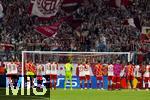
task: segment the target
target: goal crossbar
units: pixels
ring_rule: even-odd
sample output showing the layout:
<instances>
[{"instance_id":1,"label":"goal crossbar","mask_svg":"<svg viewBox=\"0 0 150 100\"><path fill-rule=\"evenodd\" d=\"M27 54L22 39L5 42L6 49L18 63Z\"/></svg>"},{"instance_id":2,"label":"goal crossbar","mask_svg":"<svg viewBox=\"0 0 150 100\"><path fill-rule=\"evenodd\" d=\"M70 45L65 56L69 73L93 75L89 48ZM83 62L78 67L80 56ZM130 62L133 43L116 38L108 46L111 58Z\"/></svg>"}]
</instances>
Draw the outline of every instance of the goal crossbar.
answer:
<instances>
[{"instance_id":1,"label":"goal crossbar","mask_svg":"<svg viewBox=\"0 0 150 100\"><path fill-rule=\"evenodd\" d=\"M24 73L24 68L25 54L41 54L39 55L43 54L46 55L44 54L49 54L58 55L56 54L69 55L71 54L76 55L80 55L78 56L82 55L83 56L87 54L91 55L92 53L95 57L95 55L106 55L104 54L111 55L120 55L124 54L128 56L128 61L130 61L131 57L131 53L129 52L68 52L64 51L66 52L62 51L22 51L22 76L26 75ZM23 87L24 85L24 78L22 78L22 83L23 81L22 88L25 88Z\"/></svg>"},{"instance_id":2,"label":"goal crossbar","mask_svg":"<svg viewBox=\"0 0 150 100\"><path fill-rule=\"evenodd\" d=\"M33 53L36 54L96 54L101 55L106 54L110 55L108 54L116 54L121 55L122 54L126 54L130 55L130 52L71 52L57 51L22 51L22 54L28 53L29 54Z\"/></svg>"}]
</instances>

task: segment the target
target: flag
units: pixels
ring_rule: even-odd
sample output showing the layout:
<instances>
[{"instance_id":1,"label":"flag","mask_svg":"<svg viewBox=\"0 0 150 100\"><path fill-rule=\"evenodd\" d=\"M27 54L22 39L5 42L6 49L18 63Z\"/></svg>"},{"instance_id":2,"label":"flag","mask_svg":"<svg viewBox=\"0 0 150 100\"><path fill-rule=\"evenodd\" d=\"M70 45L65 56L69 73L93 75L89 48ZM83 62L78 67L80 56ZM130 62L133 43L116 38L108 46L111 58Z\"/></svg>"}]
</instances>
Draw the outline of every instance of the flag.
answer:
<instances>
[{"instance_id":1,"label":"flag","mask_svg":"<svg viewBox=\"0 0 150 100\"><path fill-rule=\"evenodd\" d=\"M3 7L1 3L0 5L0 19L4 16L3 9Z\"/></svg>"},{"instance_id":2,"label":"flag","mask_svg":"<svg viewBox=\"0 0 150 100\"><path fill-rule=\"evenodd\" d=\"M28 12L31 16L32 12L32 9L35 2L35 0L30 0L29 9L28 7Z\"/></svg>"},{"instance_id":3,"label":"flag","mask_svg":"<svg viewBox=\"0 0 150 100\"><path fill-rule=\"evenodd\" d=\"M136 27L134 21L134 20L135 19L132 18L128 19L128 24L134 27Z\"/></svg>"},{"instance_id":4,"label":"flag","mask_svg":"<svg viewBox=\"0 0 150 100\"><path fill-rule=\"evenodd\" d=\"M45 18L49 18L56 15L58 11L62 4L62 0L31 0L31 2L29 3L31 3L29 8L29 12L31 15L40 17Z\"/></svg>"},{"instance_id":5,"label":"flag","mask_svg":"<svg viewBox=\"0 0 150 100\"><path fill-rule=\"evenodd\" d=\"M59 28L59 27L63 21L63 19L59 20L61 21L56 22L49 26L41 26L35 27L35 29L34 30L38 32L47 37L51 37L56 35Z\"/></svg>"},{"instance_id":6,"label":"flag","mask_svg":"<svg viewBox=\"0 0 150 100\"><path fill-rule=\"evenodd\" d=\"M115 4L116 6L121 8L124 9L125 9L126 5L127 7L129 3L129 0L115 0Z\"/></svg>"},{"instance_id":7,"label":"flag","mask_svg":"<svg viewBox=\"0 0 150 100\"><path fill-rule=\"evenodd\" d=\"M80 7L81 3L83 3L83 0L64 0L62 4L62 8L61 9L66 12L69 13L71 13L75 11Z\"/></svg>"},{"instance_id":8,"label":"flag","mask_svg":"<svg viewBox=\"0 0 150 100\"><path fill-rule=\"evenodd\" d=\"M122 5L127 6L129 5L129 0L122 0L121 3Z\"/></svg>"},{"instance_id":9,"label":"flag","mask_svg":"<svg viewBox=\"0 0 150 100\"><path fill-rule=\"evenodd\" d=\"M140 19L137 17L133 18L129 18L128 21L128 25L135 27L140 30L141 33L142 29L140 22Z\"/></svg>"},{"instance_id":10,"label":"flag","mask_svg":"<svg viewBox=\"0 0 150 100\"><path fill-rule=\"evenodd\" d=\"M142 33L140 37L141 41L141 42L146 43L150 43L150 27L142 27Z\"/></svg>"},{"instance_id":11,"label":"flag","mask_svg":"<svg viewBox=\"0 0 150 100\"><path fill-rule=\"evenodd\" d=\"M140 21L140 20L137 16L136 18L135 16L134 21L136 28L137 28L141 31L140 32L142 31L142 27Z\"/></svg>"},{"instance_id":12,"label":"flag","mask_svg":"<svg viewBox=\"0 0 150 100\"><path fill-rule=\"evenodd\" d=\"M121 0L115 0L115 3L117 7L121 7Z\"/></svg>"}]
</instances>

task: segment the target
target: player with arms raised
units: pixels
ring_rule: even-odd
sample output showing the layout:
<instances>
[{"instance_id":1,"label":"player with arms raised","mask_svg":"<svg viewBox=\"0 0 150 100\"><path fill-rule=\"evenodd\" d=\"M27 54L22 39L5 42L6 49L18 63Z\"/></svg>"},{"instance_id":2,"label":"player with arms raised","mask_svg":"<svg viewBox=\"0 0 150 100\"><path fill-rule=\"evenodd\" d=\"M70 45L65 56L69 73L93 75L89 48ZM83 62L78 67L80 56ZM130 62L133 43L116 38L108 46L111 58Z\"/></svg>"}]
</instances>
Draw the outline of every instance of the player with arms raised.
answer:
<instances>
[{"instance_id":1,"label":"player with arms raised","mask_svg":"<svg viewBox=\"0 0 150 100\"><path fill-rule=\"evenodd\" d=\"M72 78L73 64L71 62L71 58L69 58L68 57L67 62L64 67L65 69L65 79L64 86L64 90L66 90L66 86L68 79L70 82L70 88L72 91Z\"/></svg>"}]
</instances>

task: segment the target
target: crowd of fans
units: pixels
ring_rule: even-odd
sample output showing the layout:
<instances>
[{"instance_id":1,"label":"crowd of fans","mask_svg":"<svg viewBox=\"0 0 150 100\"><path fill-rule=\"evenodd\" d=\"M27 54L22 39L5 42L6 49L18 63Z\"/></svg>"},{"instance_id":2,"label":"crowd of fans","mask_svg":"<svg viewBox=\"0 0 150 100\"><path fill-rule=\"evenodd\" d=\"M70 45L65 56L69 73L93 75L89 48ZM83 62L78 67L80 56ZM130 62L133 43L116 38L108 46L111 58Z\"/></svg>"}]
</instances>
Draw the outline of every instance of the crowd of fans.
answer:
<instances>
[{"instance_id":1,"label":"crowd of fans","mask_svg":"<svg viewBox=\"0 0 150 100\"><path fill-rule=\"evenodd\" d=\"M1 0L0 3L3 8L3 16L0 20L0 51L5 51L9 59L9 54L8 52L12 51L16 52L24 50L46 50L69 51L87 51L110 52L122 52L137 51L141 50L145 51L149 51L150 45L148 44L146 45L140 42L140 34L141 34L140 30L135 27L126 24L126 20L129 18L133 18L138 17L140 20L142 26L150 26L150 0L129 0L128 4L123 7L125 8L116 7L110 2L114 0L89 0L86 4L79 7L73 14L75 17L82 20L82 23L75 29L65 22L61 26L57 34L54 38L49 38L42 35L34 31L34 26L44 25L48 25L56 21L61 17L67 14L61 10L57 13L56 17L51 20L41 21L37 21L37 17L30 16L28 12L29 5L31 0Z\"/></svg>"}]
</instances>

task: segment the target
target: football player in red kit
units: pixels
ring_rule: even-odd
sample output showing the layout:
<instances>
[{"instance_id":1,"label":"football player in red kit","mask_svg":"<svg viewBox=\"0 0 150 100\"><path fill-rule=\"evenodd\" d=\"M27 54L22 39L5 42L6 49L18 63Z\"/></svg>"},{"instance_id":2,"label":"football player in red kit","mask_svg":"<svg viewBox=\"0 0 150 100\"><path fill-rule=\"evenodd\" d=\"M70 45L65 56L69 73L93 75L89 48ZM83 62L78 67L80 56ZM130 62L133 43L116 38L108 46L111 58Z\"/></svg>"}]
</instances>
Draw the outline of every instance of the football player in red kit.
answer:
<instances>
[{"instance_id":1,"label":"football player in red kit","mask_svg":"<svg viewBox=\"0 0 150 100\"><path fill-rule=\"evenodd\" d=\"M85 82L85 67L83 63L81 61L78 65L76 70L76 74L79 78L80 82L80 87L82 91L83 88L82 81L83 83L83 80L85 84ZM84 84L84 86L86 85Z\"/></svg>"},{"instance_id":2,"label":"football player in red kit","mask_svg":"<svg viewBox=\"0 0 150 100\"><path fill-rule=\"evenodd\" d=\"M150 63L146 65L145 66L145 72L143 76L144 78L145 88L148 92L149 88L150 76Z\"/></svg>"},{"instance_id":3,"label":"football player in red kit","mask_svg":"<svg viewBox=\"0 0 150 100\"><path fill-rule=\"evenodd\" d=\"M113 84L114 87L112 88L117 90L120 89L120 83L121 79L120 75L122 67L121 63L120 65L120 60L117 60L116 63L115 62L113 69L114 71Z\"/></svg>"},{"instance_id":4,"label":"football player in red kit","mask_svg":"<svg viewBox=\"0 0 150 100\"><path fill-rule=\"evenodd\" d=\"M58 64L55 62L51 62L53 63L47 63L46 65L47 69L51 69L49 70L47 70L46 73L50 75L50 88L55 89L56 89L57 78L58 70ZM53 83L55 84L52 84Z\"/></svg>"},{"instance_id":5,"label":"football player in red kit","mask_svg":"<svg viewBox=\"0 0 150 100\"><path fill-rule=\"evenodd\" d=\"M89 83L89 87L90 89L92 84L91 83L91 77L90 79L91 74L91 72L90 74L91 69L90 65L88 61L86 61L84 65L85 67L85 89L87 89L88 87L88 81Z\"/></svg>"},{"instance_id":6,"label":"football player in red kit","mask_svg":"<svg viewBox=\"0 0 150 100\"><path fill-rule=\"evenodd\" d=\"M113 81L114 73L114 65L112 63L112 62L108 64L108 89L111 90L113 86L113 82L111 81Z\"/></svg>"},{"instance_id":7,"label":"football player in red kit","mask_svg":"<svg viewBox=\"0 0 150 100\"><path fill-rule=\"evenodd\" d=\"M142 78L142 68L141 70L142 65L141 64L139 65L135 65L134 68L134 75L137 80L138 80L137 87L136 86L137 90L142 89L142 81L143 83Z\"/></svg>"}]
</instances>

